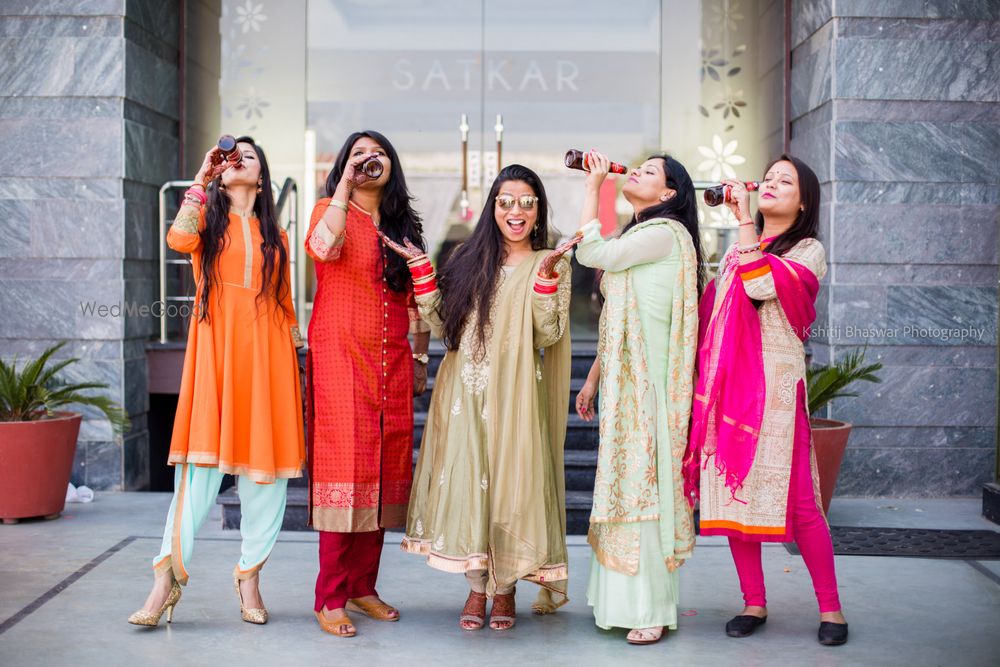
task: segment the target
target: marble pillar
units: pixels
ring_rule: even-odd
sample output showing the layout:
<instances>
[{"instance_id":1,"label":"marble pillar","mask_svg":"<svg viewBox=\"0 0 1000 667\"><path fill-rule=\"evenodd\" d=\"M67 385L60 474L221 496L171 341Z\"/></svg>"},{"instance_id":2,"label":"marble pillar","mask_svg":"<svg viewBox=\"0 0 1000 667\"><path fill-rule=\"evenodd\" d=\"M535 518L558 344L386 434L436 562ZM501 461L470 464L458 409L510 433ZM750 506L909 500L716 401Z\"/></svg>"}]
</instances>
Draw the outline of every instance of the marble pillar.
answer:
<instances>
[{"instance_id":1,"label":"marble pillar","mask_svg":"<svg viewBox=\"0 0 1000 667\"><path fill-rule=\"evenodd\" d=\"M813 344L816 363L828 363L866 345L868 359L883 362L882 384L857 384L859 397L834 401L827 416L854 423L837 490L843 495L977 495L983 483L994 479L997 417L998 227L1000 216L1000 103L1000 4L988 1L839 0L793 1L792 5L792 151L815 169L822 183L821 239L826 246L830 270L820 293L818 332Z\"/></svg>"},{"instance_id":2,"label":"marble pillar","mask_svg":"<svg viewBox=\"0 0 1000 667\"><path fill-rule=\"evenodd\" d=\"M66 374L74 380L105 382L110 396L125 406L133 425L123 436L115 435L99 413L85 409L72 481L99 489L143 489L149 478L145 342L157 329L153 317L127 313L127 304L151 305L157 297L157 192L161 183L176 176L178 148L178 55L180 26L177 1L151 3L93 0L86 2L0 2L0 155L0 349L3 357L34 355L55 341L69 341L60 356L81 358ZM101 316L89 306L118 306L122 312Z\"/></svg>"}]
</instances>

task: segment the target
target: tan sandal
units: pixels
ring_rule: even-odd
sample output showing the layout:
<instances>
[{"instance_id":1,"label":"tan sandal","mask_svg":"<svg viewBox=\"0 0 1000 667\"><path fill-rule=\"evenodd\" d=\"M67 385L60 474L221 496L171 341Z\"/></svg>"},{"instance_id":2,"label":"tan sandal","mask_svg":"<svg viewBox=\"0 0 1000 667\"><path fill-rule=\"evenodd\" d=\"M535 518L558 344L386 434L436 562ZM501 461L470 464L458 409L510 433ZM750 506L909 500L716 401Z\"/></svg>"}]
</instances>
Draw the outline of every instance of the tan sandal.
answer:
<instances>
[{"instance_id":1,"label":"tan sandal","mask_svg":"<svg viewBox=\"0 0 1000 667\"><path fill-rule=\"evenodd\" d=\"M356 629L348 615L344 612L332 619L327 619L322 611L313 611L323 631L339 637L352 637L356 635ZM341 630L346 627L350 629Z\"/></svg>"},{"instance_id":2,"label":"tan sandal","mask_svg":"<svg viewBox=\"0 0 1000 667\"><path fill-rule=\"evenodd\" d=\"M471 590L466 602L459 620L462 630L473 631L482 629L485 624L487 597L485 593L478 593Z\"/></svg>"},{"instance_id":3,"label":"tan sandal","mask_svg":"<svg viewBox=\"0 0 1000 667\"><path fill-rule=\"evenodd\" d=\"M504 631L513 628L516 622L515 597L515 591L512 590L509 594L495 594L493 600L489 621L491 629L499 631ZM509 625L499 627L499 623L509 623Z\"/></svg>"},{"instance_id":4,"label":"tan sandal","mask_svg":"<svg viewBox=\"0 0 1000 667\"><path fill-rule=\"evenodd\" d=\"M358 598L348 600L346 608L351 611L356 611L364 614L375 620L382 621L393 622L398 621L400 616L398 610L390 605L379 599L373 602L364 601Z\"/></svg>"}]
</instances>

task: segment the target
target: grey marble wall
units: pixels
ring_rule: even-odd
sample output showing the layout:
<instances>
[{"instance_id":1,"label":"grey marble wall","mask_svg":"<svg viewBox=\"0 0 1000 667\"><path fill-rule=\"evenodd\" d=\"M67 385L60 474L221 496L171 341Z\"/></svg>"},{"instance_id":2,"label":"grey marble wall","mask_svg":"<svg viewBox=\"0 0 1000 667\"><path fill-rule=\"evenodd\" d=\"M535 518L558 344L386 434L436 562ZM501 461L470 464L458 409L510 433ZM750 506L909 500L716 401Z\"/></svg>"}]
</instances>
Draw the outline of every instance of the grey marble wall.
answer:
<instances>
[{"instance_id":1,"label":"grey marble wall","mask_svg":"<svg viewBox=\"0 0 1000 667\"><path fill-rule=\"evenodd\" d=\"M176 173L178 148L178 2L101 1L81 2L0 2L0 155L0 343L0 353L5 357L33 355L59 339L70 341L62 355L82 358L68 373L73 379L106 382L109 395L125 406L133 422L129 433L117 437L100 415L88 410L81 430L73 479L97 489L140 489L149 483L145 341L157 328L152 318L88 314L84 305L151 304L156 297L157 188Z\"/></svg>"},{"instance_id":2,"label":"grey marble wall","mask_svg":"<svg viewBox=\"0 0 1000 667\"><path fill-rule=\"evenodd\" d=\"M792 150L815 168L823 184L822 237L831 267L818 304L820 335L814 341L815 359L822 364L866 345L869 359L883 362L882 383L860 385L861 396L833 402L829 416L855 423L837 492L850 495L970 495L994 477L997 417L998 223L1000 219L1000 103L1000 4L988 1L793 1Z\"/></svg>"}]
</instances>

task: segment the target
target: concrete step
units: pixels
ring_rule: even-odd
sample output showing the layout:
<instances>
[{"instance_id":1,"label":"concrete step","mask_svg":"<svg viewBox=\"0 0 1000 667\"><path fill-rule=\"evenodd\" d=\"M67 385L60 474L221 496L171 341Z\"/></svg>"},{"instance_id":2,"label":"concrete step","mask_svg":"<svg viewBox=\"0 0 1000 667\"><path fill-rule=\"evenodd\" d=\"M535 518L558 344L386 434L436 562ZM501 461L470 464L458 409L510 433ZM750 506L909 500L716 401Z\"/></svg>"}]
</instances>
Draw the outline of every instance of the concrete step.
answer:
<instances>
[{"instance_id":1,"label":"concrete step","mask_svg":"<svg viewBox=\"0 0 1000 667\"><path fill-rule=\"evenodd\" d=\"M414 398L414 413L426 413L429 409L432 393L435 383L435 378L429 378L426 391L421 395ZM585 382L585 377L583 378L572 378L570 382L570 393L567 407L570 414L575 414L575 407L577 395L582 388ZM595 410L597 405L595 400Z\"/></svg>"},{"instance_id":2,"label":"concrete step","mask_svg":"<svg viewBox=\"0 0 1000 667\"><path fill-rule=\"evenodd\" d=\"M592 492L583 490L567 490L566 497L567 525L567 533L571 535L587 534L592 501ZM306 525L308 514L308 489L300 487L288 488L286 508L281 530L290 531L305 531L311 529ZM223 508L223 528L235 530L239 528L241 515L239 499L234 487L218 495L218 502Z\"/></svg>"},{"instance_id":3,"label":"concrete step","mask_svg":"<svg viewBox=\"0 0 1000 667\"><path fill-rule=\"evenodd\" d=\"M588 423L574 413L568 416L566 441L564 446L566 450L597 450L599 439L598 423L596 419ZM414 443L422 442L423 429L426 422L427 413L415 413L414 418Z\"/></svg>"}]
</instances>

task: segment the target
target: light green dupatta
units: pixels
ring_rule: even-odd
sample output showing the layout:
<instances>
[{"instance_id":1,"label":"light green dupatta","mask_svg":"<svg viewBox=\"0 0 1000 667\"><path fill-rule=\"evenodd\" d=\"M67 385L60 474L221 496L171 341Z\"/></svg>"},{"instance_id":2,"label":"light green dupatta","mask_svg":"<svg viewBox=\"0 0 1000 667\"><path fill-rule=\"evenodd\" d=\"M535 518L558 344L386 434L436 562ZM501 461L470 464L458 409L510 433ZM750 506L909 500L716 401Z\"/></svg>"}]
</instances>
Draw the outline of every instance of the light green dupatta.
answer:
<instances>
[{"instance_id":1,"label":"light green dupatta","mask_svg":"<svg viewBox=\"0 0 1000 667\"><path fill-rule=\"evenodd\" d=\"M689 233L679 222L668 219L645 220L627 233L653 225L666 225L673 233L681 258L674 278L670 326L667 337L655 337L668 343L666 382L666 397L657 396L656 384L651 377L641 319L633 269L604 273L601 288L606 299L600 320L598 350L600 365L600 442L593 503L588 540L601 566L633 576L639 569L640 521L660 521L661 546L667 568L674 570L690 557L694 547L694 529L691 509L683 495L682 461L686 450L693 391L693 377L697 338L697 282L696 255ZM669 480L658 473L664 465L671 466Z\"/></svg>"}]
</instances>

